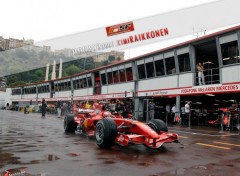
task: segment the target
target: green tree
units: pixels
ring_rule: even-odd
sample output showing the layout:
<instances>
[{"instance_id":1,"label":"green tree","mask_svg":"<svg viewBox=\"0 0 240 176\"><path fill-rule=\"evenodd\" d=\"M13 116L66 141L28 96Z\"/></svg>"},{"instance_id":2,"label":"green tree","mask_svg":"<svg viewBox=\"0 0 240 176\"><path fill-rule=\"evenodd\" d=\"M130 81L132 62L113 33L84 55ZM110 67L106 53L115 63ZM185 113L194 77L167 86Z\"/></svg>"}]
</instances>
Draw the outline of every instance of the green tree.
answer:
<instances>
[{"instance_id":1,"label":"green tree","mask_svg":"<svg viewBox=\"0 0 240 176\"><path fill-rule=\"evenodd\" d=\"M121 58L119 57L118 56L116 60L118 61L121 61Z\"/></svg>"},{"instance_id":2,"label":"green tree","mask_svg":"<svg viewBox=\"0 0 240 176\"><path fill-rule=\"evenodd\" d=\"M81 69L78 67L74 65L70 65L67 69L66 67L65 73L69 75L71 75L81 72Z\"/></svg>"},{"instance_id":3,"label":"green tree","mask_svg":"<svg viewBox=\"0 0 240 176\"><path fill-rule=\"evenodd\" d=\"M22 80L20 78L20 74L13 74L15 75L10 75L6 77L7 79L7 85L11 86L13 84L16 82Z\"/></svg>"},{"instance_id":4,"label":"green tree","mask_svg":"<svg viewBox=\"0 0 240 176\"><path fill-rule=\"evenodd\" d=\"M108 59L111 63L112 62L115 60L115 56L113 55L109 55Z\"/></svg>"},{"instance_id":5,"label":"green tree","mask_svg":"<svg viewBox=\"0 0 240 176\"><path fill-rule=\"evenodd\" d=\"M39 69L35 71L35 75L39 77L40 78L42 78L44 74L42 69Z\"/></svg>"},{"instance_id":6,"label":"green tree","mask_svg":"<svg viewBox=\"0 0 240 176\"><path fill-rule=\"evenodd\" d=\"M109 63L109 61L107 60L103 61L102 62L102 66L110 64Z\"/></svg>"},{"instance_id":7,"label":"green tree","mask_svg":"<svg viewBox=\"0 0 240 176\"><path fill-rule=\"evenodd\" d=\"M25 84L25 82L23 81L17 81L12 83L11 82L10 86L16 86Z\"/></svg>"},{"instance_id":8,"label":"green tree","mask_svg":"<svg viewBox=\"0 0 240 176\"><path fill-rule=\"evenodd\" d=\"M85 64L85 70L89 70L95 68L95 63L93 58L91 57L87 58L86 57Z\"/></svg>"}]
</instances>

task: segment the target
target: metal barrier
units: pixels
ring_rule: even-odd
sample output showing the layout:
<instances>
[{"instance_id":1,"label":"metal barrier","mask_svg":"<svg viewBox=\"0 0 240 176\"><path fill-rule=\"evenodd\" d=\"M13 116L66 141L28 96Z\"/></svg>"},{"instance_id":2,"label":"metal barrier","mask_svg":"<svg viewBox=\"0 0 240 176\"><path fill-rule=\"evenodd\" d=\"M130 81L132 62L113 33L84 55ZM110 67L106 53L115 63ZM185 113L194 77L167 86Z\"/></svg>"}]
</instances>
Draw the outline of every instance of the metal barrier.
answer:
<instances>
[{"instance_id":1,"label":"metal barrier","mask_svg":"<svg viewBox=\"0 0 240 176\"><path fill-rule=\"evenodd\" d=\"M204 76L205 82L204 80L205 84L209 85L207 84L215 84L220 83L220 79L219 68L213 68L209 69L205 69L204 72ZM199 82L198 71L196 71L196 84L194 85L200 85Z\"/></svg>"}]
</instances>

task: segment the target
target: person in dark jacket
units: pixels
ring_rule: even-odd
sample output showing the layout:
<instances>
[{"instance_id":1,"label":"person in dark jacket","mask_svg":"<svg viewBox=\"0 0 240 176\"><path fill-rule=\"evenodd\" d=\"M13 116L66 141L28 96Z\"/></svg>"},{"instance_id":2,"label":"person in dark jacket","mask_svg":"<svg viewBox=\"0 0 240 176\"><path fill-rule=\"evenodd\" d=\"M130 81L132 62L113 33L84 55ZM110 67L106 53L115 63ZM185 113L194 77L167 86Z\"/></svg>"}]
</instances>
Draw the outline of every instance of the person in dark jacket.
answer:
<instances>
[{"instance_id":1,"label":"person in dark jacket","mask_svg":"<svg viewBox=\"0 0 240 176\"><path fill-rule=\"evenodd\" d=\"M47 109L47 104L44 98L42 100L42 118L45 118L46 111Z\"/></svg>"},{"instance_id":2,"label":"person in dark jacket","mask_svg":"<svg viewBox=\"0 0 240 176\"><path fill-rule=\"evenodd\" d=\"M123 115L122 114L124 111L124 106L123 102L117 101L116 108L115 109L119 115Z\"/></svg>"}]
</instances>

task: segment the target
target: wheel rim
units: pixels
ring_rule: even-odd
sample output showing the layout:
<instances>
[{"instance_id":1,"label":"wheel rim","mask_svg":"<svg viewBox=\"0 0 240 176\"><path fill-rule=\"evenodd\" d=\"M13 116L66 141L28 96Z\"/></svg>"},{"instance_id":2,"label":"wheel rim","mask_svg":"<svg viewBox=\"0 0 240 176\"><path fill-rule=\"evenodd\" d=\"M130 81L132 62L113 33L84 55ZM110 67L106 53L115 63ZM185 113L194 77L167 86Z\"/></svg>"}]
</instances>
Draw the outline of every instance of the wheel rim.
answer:
<instances>
[{"instance_id":1,"label":"wheel rim","mask_svg":"<svg viewBox=\"0 0 240 176\"><path fill-rule=\"evenodd\" d=\"M101 141L103 139L104 135L104 129L102 125L103 124L101 124L97 126L96 131L96 139L97 141Z\"/></svg>"}]
</instances>

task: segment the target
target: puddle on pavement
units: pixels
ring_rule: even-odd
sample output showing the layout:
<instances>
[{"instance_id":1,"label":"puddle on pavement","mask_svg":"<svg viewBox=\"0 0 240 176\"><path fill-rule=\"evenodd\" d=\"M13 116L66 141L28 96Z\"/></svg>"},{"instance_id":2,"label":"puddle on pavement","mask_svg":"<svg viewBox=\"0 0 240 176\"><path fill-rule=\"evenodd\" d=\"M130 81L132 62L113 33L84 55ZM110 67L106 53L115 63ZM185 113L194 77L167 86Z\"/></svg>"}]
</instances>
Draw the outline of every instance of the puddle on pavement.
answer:
<instances>
[{"instance_id":1,"label":"puddle on pavement","mask_svg":"<svg viewBox=\"0 0 240 176\"><path fill-rule=\"evenodd\" d=\"M207 170L207 167L205 166L195 166L194 168L196 169Z\"/></svg>"},{"instance_id":2,"label":"puddle on pavement","mask_svg":"<svg viewBox=\"0 0 240 176\"><path fill-rule=\"evenodd\" d=\"M15 151L21 153L34 152L41 151L39 150L17 150L19 151Z\"/></svg>"},{"instance_id":3,"label":"puddle on pavement","mask_svg":"<svg viewBox=\"0 0 240 176\"><path fill-rule=\"evenodd\" d=\"M55 155L46 155L45 158L46 156L46 161L54 161L60 159L60 158Z\"/></svg>"},{"instance_id":4,"label":"puddle on pavement","mask_svg":"<svg viewBox=\"0 0 240 176\"><path fill-rule=\"evenodd\" d=\"M186 174L186 172L187 170L183 168L178 168L180 169L176 169L176 170L164 173L159 173L148 175L151 176L185 176Z\"/></svg>"},{"instance_id":5,"label":"puddle on pavement","mask_svg":"<svg viewBox=\"0 0 240 176\"><path fill-rule=\"evenodd\" d=\"M110 160L106 160L108 161L104 161L104 164L113 164L117 162Z\"/></svg>"},{"instance_id":6,"label":"puddle on pavement","mask_svg":"<svg viewBox=\"0 0 240 176\"><path fill-rule=\"evenodd\" d=\"M150 163L144 162L140 163L136 163L140 166L150 166Z\"/></svg>"},{"instance_id":7,"label":"puddle on pavement","mask_svg":"<svg viewBox=\"0 0 240 176\"><path fill-rule=\"evenodd\" d=\"M14 142L12 141L8 141L10 142L0 142L0 145L5 145L14 144Z\"/></svg>"},{"instance_id":8,"label":"puddle on pavement","mask_svg":"<svg viewBox=\"0 0 240 176\"><path fill-rule=\"evenodd\" d=\"M45 163L46 162L59 160L60 158L55 155L47 155L43 157L46 159L40 160L33 160L28 163L25 164L34 164Z\"/></svg>"},{"instance_id":9,"label":"puddle on pavement","mask_svg":"<svg viewBox=\"0 0 240 176\"><path fill-rule=\"evenodd\" d=\"M87 153L90 151L83 151L81 152Z\"/></svg>"},{"instance_id":10,"label":"puddle on pavement","mask_svg":"<svg viewBox=\"0 0 240 176\"><path fill-rule=\"evenodd\" d=\"M0 164L0 168L1 168L5 165L10 164L20 164L19 157L15 157L13 154L5 152L2 152L0 148L0 158L1 158L0 162L1 160Z\"/></svg>"},{"instance_id":11,"label":"puddle on pavement","mask_svg":"<svg viewBox=\"0 0 240 176\"><path fill-rule=\"evenodd\" d=\"M180 168L174 171L172 171L171 170L170 175L179 176L184 176L186 171L186 169L182 168Z\"/></svg>"},{"instance_id":12,"label":"puddle on pavement","mask_svg":"<svg viewBox=\"0 0 240 176\"><path fill-rule=\"evenodd\" d=\"M67 155L72 157L76 157L81 155L78 153L68 153Z\"/></svg>"}]
</instances>

